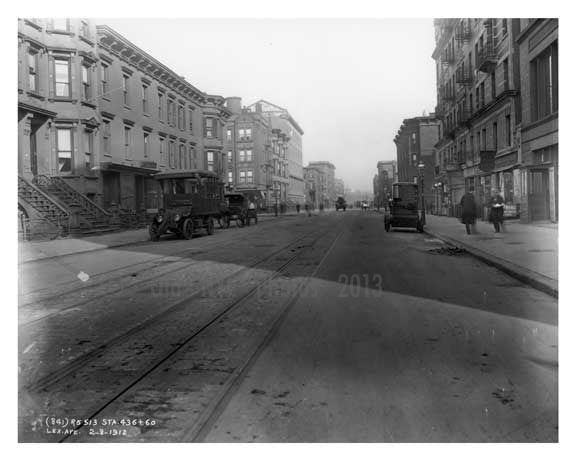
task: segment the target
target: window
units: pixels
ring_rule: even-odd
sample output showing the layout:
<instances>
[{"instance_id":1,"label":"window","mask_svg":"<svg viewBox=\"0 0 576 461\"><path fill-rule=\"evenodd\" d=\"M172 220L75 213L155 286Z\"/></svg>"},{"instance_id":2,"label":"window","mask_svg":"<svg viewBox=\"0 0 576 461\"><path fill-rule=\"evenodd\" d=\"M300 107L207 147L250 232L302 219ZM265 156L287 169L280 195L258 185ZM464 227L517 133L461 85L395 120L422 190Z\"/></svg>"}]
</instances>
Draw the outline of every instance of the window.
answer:
<instances>
[{"instance_id":1,"label":"window","mask_svg":"<svg viewBox=\"0 0 576 461\"><path fill-rule=\"evenodd\" d=\"M88 22L84 20L82 20L80 26L80 36L87 39L90 39L90 32Z\"/></svg>"},{"instance_id":2,"label":"window","mask_svg":"<svg viewBox=\"0 0 576 461\"><path fill-rule=\"evenodd\" d=\"M188 111L188 124L189 130L191 134L194 132L193 125L193 111L194 110L190 109Z\"/></svg>"},{"instance_id":3,"label":"window","mask_svg":"<svg viewBox=\"0 0 576 461\"><path fill-rule=\"evenodd\" d=\"M480 93L481 103L481 107L484 107L485 103L485 84L483 81L480 86Z\"/></svg>"},{"instance_id":4,"label":"window","mask_svg":"<svg viewBox=\"0 0 576 461\"><path fill-rule=\"evenodd\" d=\"M128 159L132 159L131 142L132 144L131 133L131 127L126 125L124 127L124 144L125 158Z\"/></svg>"},{"instance_id":5,"label":"window","mask_svg":"<svg viewBox=\"0 0 576 461\"><path fill-rule=\"evenodd\" d=\"M244 139L245 135L245 129L239 129L239 139L242 140Z\"/></svg>"},{"instance_id":6,"label":"window","mask_svg":"<svg viewBox=\"0 0 576 461\"><path fill-rule=\"evenodd\" d=\"M247 150L246 153L246 161L250 162L251 160L252 162L252 150Z\"/></svg>"},{"instance_id":7,"label":"window","mask_svg":"<svg viewBox=\"0 0 576 461\"><path fill-rule=\"evenodd\" d=\"M73 143L72 130L68 128L57 128L57 146L58 168L59 173L70 173L72 170L72 159Z\"/></svg>"},{"instance_id":8,"label":"window","mask_svg":"<svg viewBox=\"0 0 576 461\"><path fill-rule=\"evenodd\" d=\"M53 18L51 21L50 25L52 30L65 31L69 31L70 27L70 23L68 18Z\"/></svg>"},{"instance_id":9,"label":"window","mask_svg":"<svg viewBox=\"0 0 576 461\"><path fill-rule=\"evenodd\" d=\"M109 120L103 119L103 128L102 132L103 146L103 154L107 156L111 156L111 124Z\"/></svg>"},{"instance_id":10,"label":"window","mask_svg":"<svg viewBox=\"0 0 576 461\"><path fill-rule=\"evenodd\" d=\"M227 141L232 141L232 130L228 129L227 132Z\"/></svg>"},{"instance_id":11,"label":"window","mask_svg":"<svg viewBox=\"0 0 576 461\"><path fill-rule=\"evenodd\" d=\"M124 105L128 107L130 102L129 97L129 82L130 78L128 74L123 74L122 87L123 93L123 97Z\"/></svg>"},{"instance_id":12,"label":"window","mask_svg":"<svg viewBox=\"0 0 576 461\"><path fill-rule=\"evenodd\" d=\"M245 133L246 133L245 136L246 140L250 140L251 138L251 128L246 128Z\"/></svg>"},{"instance_id":13,"label":"window","mask_svg":"<svg viewBox=\"0 0 576 461\"><path fill-rule=\"evenodd\" d=\"M557 43L554 43L544 51L536 58L530 62L530 80L532 91L532 107L531 109L532 121L538 120L557 111L558 109L558 64Z\"/></svg>"},{"instance_id":14,"label":"window","mask_svg":"<svg viewBox=\"0 0 576 461\"><path fill-rule=\"evenodd\" d=\"M29 83L28 87L29 91L34 92L38 92L38 51L30 48L28 51L28 67Z\"/></svg>"},{"instance_id":15,"label":"window","mask_svg":"<svg viewBox=\"0 0 576 461\"><path fill-rule=\"evenodd\" d=\"M87 173L91 173L93 165L93 134L92 130L84 130L84 148L85 164L85 168Z\"/></svg>"},{"instance_id":16,"label":"window","mask_svg":"<svg viewBox=\"0 0 576 461\"><path fill-rule=\"evenodd\" d=\"M485 128L483 128L481 132L482 136L481 140L482 142L481 146L481 150L486 151L487 149L487 132Z\"/></svg>"},{"instance_id":17,"label":"window","mask_svg":"<svg viewBox=\"0 0 576 461\"><path fill-rule=\"evenodd\" d=\"M506 140L506 145L511 147L512 143L512 132L511 121L511 117L509 114L505 116L505 120Z\"/></svg>"},{"instance_id":18,"label":"window","mask_svg":"<svg viewBox=\"0 0 576 461\"><path fill-rule=\"evenodd\" d=\"M509 88L509 65L508 58L506 58L503 62L504 85L504 90L508 90Z\"/></svg>"},{"instance_id":19,"label":"window","mask_svg":"<svg viewBox=\"0 0 576 461\"><path fill-rule=\"evenodd\" d=\"M239 173L239 183L241 184L245 184L246 182L246 171L244 170L240 170Z\"/></svg>"},{"instance_id":20,"label":"window","mask_svg":"<svg viewBox=\"0 0 576 461\"><path fill-rule=\"evenodd\" d=\"M107 63L101 62L101 82L102 96L106 98L108 97L109 85L109 66Z\"/></svg>"},{"instance_id":21,"label":"window","mask_svg":"<svg viewBox=\"0 0 576 461\"><path fill-rule=\"evenodd\" d=\"M480 88L478 87L476 87L476 99L475 97L476 105L476 110L479 110L480 106Z\"/></svg>"},{"instance_id":22,"label":"window","mask_svg":"<svg viewBox=\"0 0 576 461\"><path fill-rule=\"evenodd\" d=\"M492 72L491 75L491 96L492 100L495 100L496 98L496 79L495 72Z\"/></svg>"},{"instance_id":23,"label":"window","mask_svg":"<svg viewBox=\"0 0 576 461\"><path fill-rule=\"evenodd\" d=\"M166 162L166 156L165 143L166 141L164 137L160 137L159 140L159 152L160 164L165 166Z\"/></svg>"},{"instance_id":24,"label":"window","mask_svg":"<svg viewBox=\"0 0 576 461\"><path fill-rule=\"evenodd\" d=\"M214 152L212 151L207 151L207 170L210 171L214 171Z\"/></svg>"},{"instance_id":25,"label":"window","mask_svg":"<svg viewBox=\"0 0 576 461\"><path fill-rule=\"evenodd\" d=\"M215 137L215 131L214 120L211 118L206 118L204 119L205 123L205 137L210 138L211 138Z\"/></svg>"},{"instance_id":26,"label":"window","mask_svg":"<svg viewBox=\"0 0 576 461\"><path fill-rule=\"evenodd\" d=\"M83 63L82 68L82 96L83 100L88 101L91 99L91 72L90 74L91 67L88 63Z\"/></svg>"},{"instance_id":27,"label":"window","mask_svg":"<svg viewBox=\"0 0 576 461\"><path fill-rule=\"evenodd\" d=\"M185 116L184 107L180 105L178 107L178 127L180 130L184 130L185 128Z\"/></svg>"},{"instance_id":28,"label":"window","mask_svg":"<svg viewBox=\"0 0 576 461\"><path fill-rule=\"evenodd\" d=\"M164 94L160 92L158 94L158 119L161 121L165 120L164 119Z\"/></svg>"},{"instance_id":29,"label":"window","mask_svg":"<svg viewBox=\"0 0 576 461\"><path fill-rule=\"evenodd\" d=\"M239 162L243 162L246 161L246 154L244 150L240 150L239 153Z\"/></svg>"},{"instance_id":30,"label":"window","mask_svg":"<svg viewBox=\"0 0 576 461\"><path fill-rule=\"evenodd\" d=\"M149 113L148 94L148 85L144 83L142 85L142 109L145 114Z\"/></svg>"},{"instance_id":31,"label":"window","mask_svg":"<svg viewBox=\"0 0 576 461\"><path fill-rule=\"evenodd\" d=\"M232 151L228 151L227 156L229 164L230 162L231 164L233 160L232 155Z\"/></svg>"},{"instance_id":32,"label":"window","mask_svg":"<svg viewBox=\"0 0 576 461\"><path fill-rule=\"evenodd\" d=\"M169 146L169 164L170 168L175 168L175 145L174 141L170 141Z\"/></svg>"},{"instance_id":33,"label":"window","mask_svg":"<svg viewBox=\"0 0 576 461\"><path fill-rule=\"evenodd\" d=\"M228 173L228 183L233 183L233 173L234 172L230 171Z\"/></svg>"},{"instance_id":34,"label":"window","mask_svg":"<svg viewBox=\"0 0 576 461\"><path fill-rule=\"evenodd\" d=\"M179 146L179 161L178 168L181 169L187 169L187 162L185 149L185 145L181 144Z\"/></svg>"},{"instance_id":35,"label":"window","mask_svg":"<svg viewBox=\"0 0 576 461\"><path fill-rule=\"evenodd\" d=\"M250 169L246 171L246 183L250 183L249 184L253 183L253 171L254 170Z\"/></svg>"},{"instance_id":36,"label":"window","mask_svg":"<svg viewBox=\"0 0 576 461\"><path fill-rule=\"evenodd\" d=\"M150 134L151 133L144 131L143 135L144 151L144 156L146 159L149 155Z\"/></svg>"},{"instance_id":37,"label":"window","mask_svg":"<svg viewBox=\"0 0 576 461\"><path fill-rule=\"evenodd\" d=\"M64 97L68 98L71 96L70 91L70 61L67 59L56 58L54 61L55 73L55 95L58 97Z\"/></svg>"},{"instance_id":38,"label":"window","mask_svg":"<svg viewBox=\"0 0 576 461\"><path fill-rule=\"evenodd\" d=\"M197 169L195 152L193 145L190 145L189 148L189 164L191 169Z\"/></svg>"},{"instance_id":39,"label":"window","mask_svg":"<svg viewBox=\"0 0 576 461\"><path fill-rule=\"evenodd\" d=\"M167 121L169 125L174 125L175 123L175 115L174 111L175 109L175 105L174 100L169 98L168 100L167 111Z\"/></svg>"},{"instance_id":40,"label":"window","mask_svg":"<svg viewBox=\"0 0 576 461\"><path fill-rule=\"evenodd\" d=\"M498 126L497 122L494 122L493 125L493 140L494 150L497 151L498 151Z\"/></svg>"}]
</instances>

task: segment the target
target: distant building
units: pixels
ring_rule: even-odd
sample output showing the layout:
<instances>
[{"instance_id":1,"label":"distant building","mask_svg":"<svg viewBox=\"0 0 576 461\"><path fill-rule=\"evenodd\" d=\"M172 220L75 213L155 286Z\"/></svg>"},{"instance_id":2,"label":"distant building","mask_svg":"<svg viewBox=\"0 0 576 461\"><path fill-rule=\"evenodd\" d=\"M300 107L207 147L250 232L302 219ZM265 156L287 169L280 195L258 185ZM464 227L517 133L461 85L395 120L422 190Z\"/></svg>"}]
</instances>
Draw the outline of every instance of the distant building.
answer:
<instances>
[{"instance_id":1,"label":"distant building","mask_svg":"<svg viewBox=\"0 0 576 461\"><path fill-rule=\"evenodd\" d=\"M231 97L226 99L227 108L232 114L226 125L224 139L224 149L227 160L227 188L243 193L261 209L279 205L287 201L288 172L286 155L287 151L288 135L280 130L273 128L269 118L260 112L241 107L241 97Z\"/></svg>"},{"instance_id":2,"label":"distant building","mask_svg":"<svg viewBox=\"0 0 576 461\"><path fill-rule=\"evenodd\" d=\"M267 119L270 125L280 136L279 141L284 147L284 156L278 160L281 164L285 165L287 182L286 184L283 179L276 180L276 186L280 187L280 193L288 207L304 203L304 186L302 152L302 137L304 132L297 122L286 109L271 103L264 100L259 100L246 108L250 111L260 114ZM273 156L279 153L274 151Z\"/></svg>"},{"instance_id":3,"label":"distant building","mask_svg":"<svg viewBox=\"0 0 576 461\"><path fill-rule=\"evenodd\" d=\"M309 163L308 167L313 167L321 171L324 176L325 180L325 184L321 193L320 202L326 207L332 206L335 202L337 198L336 194L335 185L335 166L331 162L325 161L314 161Z\"/></svg>"},{"instance_id":4,"label":"distant building","mask_svg":"<svg viewBox=\"0 0 576 461\"><path fill-rule=\"evenodd\" d=\"M397 171L397 163L394 159L390 161L379 161L377 164L377 183L374 189L374 200L376 206L385 206L392 190L392 184L398 180Z\"/></svg>"},{"instance_id":5,"label":"distant building","mask_svg":"<svg viewBox=\"0 0 576 461\"><path fill-rule=\"evenodd\" d=\"M334 186L335 190L335 194L337 198L340 197L345 197L345 184L343 180L339 178L335 178Z\"/></svg>"},{"instance_id":6,"label":"distant building","mask_svg":"<svg viewBox=\"0 0 576 461\"><path fill-rule=\"evenodd\" d=\"M397 150L397 169L398 181L403 182L417 182L420 174L418 166L421 162L423 163L424 189L424 198L426 202L427 209L431 210L434 203L434 191L433 187L435 175L435 145L438 141L439 135L439 121L434 115L428 116L416 117L404 120L394 140Z\"/></svg>"},{"instance_id":7,"label":"distant building","mask_svg":"<svg viewBox=\"0 0 576 461\"><path fill-rule=\"evenodd\" d=\"M311 166L303 167L303 171L305 183L305 203L315 209L319 207L320 203L324 203L323 198L326 192L326 187L327 179L325 173L321 169Z\"/></svg>"}]
</instances>

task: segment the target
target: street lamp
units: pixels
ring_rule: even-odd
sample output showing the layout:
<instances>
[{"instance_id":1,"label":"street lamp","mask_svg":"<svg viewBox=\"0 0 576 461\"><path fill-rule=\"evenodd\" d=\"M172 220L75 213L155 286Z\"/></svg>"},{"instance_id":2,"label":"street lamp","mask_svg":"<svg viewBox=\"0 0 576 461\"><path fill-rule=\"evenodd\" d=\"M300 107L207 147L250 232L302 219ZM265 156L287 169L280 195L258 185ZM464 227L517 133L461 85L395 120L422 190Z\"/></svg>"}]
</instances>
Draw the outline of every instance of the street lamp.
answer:
<instances>
[{"instance_id":1,"label":"street lamp","mask_svg":"<svg viewBox=\"0 0 576 461\"><path fill-rule=\"evenodd\" d=\"M418 174L420 181L420 186L421 208L421 219L422 225L426 225L426 213L425 209L424 190L424 171L425 165L421 159L417 165L418 169Z\"/></svg>"}]
</instances>

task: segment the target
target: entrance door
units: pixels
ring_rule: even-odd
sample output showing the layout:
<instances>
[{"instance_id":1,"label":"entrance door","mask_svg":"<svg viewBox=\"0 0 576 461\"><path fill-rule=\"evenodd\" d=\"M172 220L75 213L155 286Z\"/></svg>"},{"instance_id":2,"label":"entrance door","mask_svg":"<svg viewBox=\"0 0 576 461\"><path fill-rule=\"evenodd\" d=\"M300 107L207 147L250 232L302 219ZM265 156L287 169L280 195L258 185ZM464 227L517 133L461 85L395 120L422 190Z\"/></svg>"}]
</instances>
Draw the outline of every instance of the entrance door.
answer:
<instances>
[{"instance_id":1,"label":"entrance door","mask_svg":"<svg viewBox=\"0 0 576 461\"><path fill-rule=\"evenodd\" d=\"M543 169L541 170L534 170L530 171L528 198L530 216L532 220L536 221L541 220L547 220L550 218L548 197L549 195L549 186L548 169Z\"/></svg>"},{"instance_id":2,"label":"entrance door","mask_svg":"<svg viewBox=\"0 0 576 461\"><path fill-rule=\"evenodd\" d=\"M120 176L118 173L110 172L105 172L102 174L103 182L103 198L104 208L109 208L113 204L119 207L120 203Z\"/></svg>"},{"instance_id":3,"label":"entrance door","mask_svg":"<svg viewBox=\"0 0 576 461\"><path fill-rule=\"evenodd\" d=\"M31 171L34 178L37 176L38 172L37 146L37 140L36 135L38 127L36 126L32 126L30 132L30 137L29 141L30 147L30 155Z\"/></svg>"}]
</instances>

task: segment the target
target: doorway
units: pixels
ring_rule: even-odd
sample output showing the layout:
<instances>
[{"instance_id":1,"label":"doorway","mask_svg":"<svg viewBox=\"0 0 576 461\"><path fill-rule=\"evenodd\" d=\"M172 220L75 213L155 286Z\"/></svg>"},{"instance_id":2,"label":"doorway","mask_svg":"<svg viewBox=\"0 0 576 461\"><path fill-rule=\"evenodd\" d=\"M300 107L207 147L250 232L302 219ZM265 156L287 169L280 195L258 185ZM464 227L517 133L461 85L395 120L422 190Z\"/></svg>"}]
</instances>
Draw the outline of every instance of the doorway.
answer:
<instances>
[{"instance_id":1,"label":"doorway","mask_svg":"<svg viewBox=\"0 0 576 461\"><path fill-rule=\"evenodd\" d=\"M548 169L536 169L529 172L529 182L528 199L530 219L533 221L546 220L550 220L549 199L549 176Z\"/></svg>"}]
</instances>

